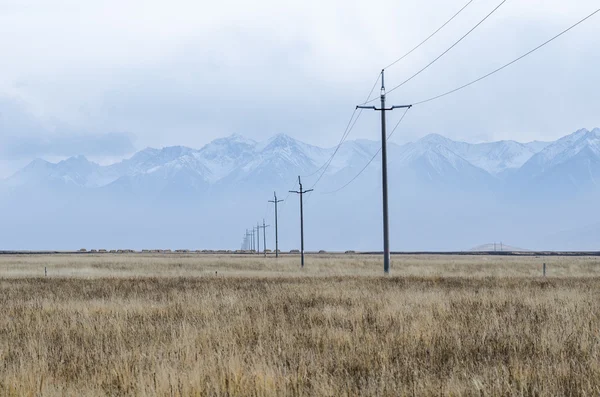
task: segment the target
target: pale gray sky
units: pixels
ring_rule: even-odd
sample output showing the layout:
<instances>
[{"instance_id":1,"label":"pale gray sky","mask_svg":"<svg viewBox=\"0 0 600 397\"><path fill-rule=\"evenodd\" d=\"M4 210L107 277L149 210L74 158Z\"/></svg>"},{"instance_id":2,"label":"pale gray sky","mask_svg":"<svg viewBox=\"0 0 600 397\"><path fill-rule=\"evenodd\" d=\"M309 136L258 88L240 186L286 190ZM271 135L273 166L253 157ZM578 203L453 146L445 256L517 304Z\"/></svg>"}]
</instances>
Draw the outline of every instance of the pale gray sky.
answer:
<instances>
[{"instance_id":1,"label":"pale gray sky","mask_svg":"<svg viewBox=\"0 0 600 397\"><path fill-rule=\"evenodd\" d=\"M185 145L199 147L215 138L235 133L259 140L281 132L313 144L331 146L337 142L355 105L365 97L381 68L417 44L465 4L467 0L293 1L259 0L251 2L238 0L207 1L175 0L169 2L148 0L85 2L77 0L0 0L0 177L34 157L66 156L82 152L98 159L119 157L136 148L148 146ZM454 95L411 110L394 139L400 143L434 132L456 139L471 141L510 139L522 141L555 139L578 129L600 127L598 71L600 67L600 14L545 48L491 78ZM502 65L598 8L598 0L508 0L494 15L441 60L410 83L389 95L390 105L414 102L451 89ZM454 22L410 57L387 71L387 87L394 86L436 57L497 5L501 0L476 0ZM378 122L375 113L362 116L350 138L378 138Z\"/></svg>"}]
</instances>

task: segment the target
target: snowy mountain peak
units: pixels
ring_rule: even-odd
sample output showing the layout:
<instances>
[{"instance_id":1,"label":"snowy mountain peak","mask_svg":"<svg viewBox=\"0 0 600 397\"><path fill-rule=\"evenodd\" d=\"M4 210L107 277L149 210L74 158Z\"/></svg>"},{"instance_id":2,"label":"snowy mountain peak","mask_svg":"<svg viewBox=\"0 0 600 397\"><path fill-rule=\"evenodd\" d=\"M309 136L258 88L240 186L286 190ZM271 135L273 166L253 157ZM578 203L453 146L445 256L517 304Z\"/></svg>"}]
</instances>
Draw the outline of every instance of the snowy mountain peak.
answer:
<instances>
[{"instance_id":1,"label":"snowy mountain peak","mask_svg":"<svg viewBox=\"0 0 600 397\"><path fill-rule=\"evenodd\" d=\"M57 165L59 167L71 168L78 167L87 167L91 165L98 165L94 163L89 161L84 155L78 155L76 156L70 157L64 160L59 162Z\"/></svg>"},{"instance_id":2,"label":"snowy mountain peak","mask_svg":"<svg viewBox=\"0 0 600 397\"><path fill-rule=\"evenodd\" d=\"M219 138L214 140L206 146L214 145L231 146L239 145L254 146L256 145L256 141L244 137L238 134L233 134L227 137Z\"/></svg>"},{"instance_id":3,"label":"snowy mountain peak","mask_svg":"<svg viewBox=\"0 0 600 397\"><path fill-rule=\"evenodd\" d=\"M49 167L52 167L56 164L53 164L45 160L38 158L36 158L27 165L20 171L24 171L38 169L45 169Z\"/></svg>"},{"instance_id":4,"label":"snowy mountain peak","mask_svg":"<svg viewBox=\"0 0 600 397\"><path fill-rule=\"evenodd\" d=\"M171 146L169 147L164 147L164 148L160 150L159 155L162 157L174 158L191 153L193 149L187 147L181 146Z\"/></svg>"},{"instance_id":5,"label":"snowy mountain peak","mask_svg":"<svg viewBox=\"0 0 600 397\"><path fill-rule=\"evenodd\" d=\"M447 147L457 143L457 142L451 140L443 136L438 134L432 133L418 140L417 143L422 144L429 145L427 146L436 145L444 145Z\"/></svg>"},{"instance_id":6,"label":"snowy mountain peak","mask_svg":"<svg viewBox=\"0 0 600 397\"><path fill-rule=\"evenodd\" d=\"M269 148L273 148L280 147L278 148L293 147L298 146L299 142L293 138L283 133L279 133L265 142L263 146L263 150Z\"/></svg>"},{"instance_id":7,"label":"snowy mountain peak","mask_svg":"<svg viewBox=\"0 0 600 397\"><path fill-rule=\"evenodd\" d=\"M285 134L281 133L259 143L236 134L215 140L198 150L182 146L173 146L160 149L146 148L128 159L109 166L101 166L82 156L71 157L56 164L37 159L10 179L26 183L45 180L64 181L87 187L101 187L123 178L137 178L137 184L145 177L163 178L177 178L181 185L185 180L202 187L207 183L224 185L235 182L260 180L267 184L270 178L282 180L294 175L311 173L329 160L336 147L322 148L304 143ZM589 131L584 128L553 143L535 142L524 144L510 140L476 144L454 141L438 134L430 134L414 142L401 146L390 144L390 162L394 166L419 168L425 172L445 178L450 174L458 184L460 174L471 180L480 177L479 173L495 175L506 180L522 170L531 176L535 176L576 156L579 162L600 160L600 128ZM349 176L369 161L381 146L377 141L358 140L344 142L327 170L327 177L335 178L337 174ZM165 187L164 182L145 180L147 188L154 183Z\"/></svg>"},{"instance_id":8,"label":"snowy mountain peak","mask_svg":"<svg viewBox=\"0 0 600 397\"><path fill-rule=\"evenodd\" d=\"M572 134L566 136L549 145L530 159L519 171L520 180L541 180L552 181L547 187L556 186L557 189L581 188L589 183L596 185L600 172L600 134L598 129L591 130L581 129Z\"/></svg>"}]
</instances>

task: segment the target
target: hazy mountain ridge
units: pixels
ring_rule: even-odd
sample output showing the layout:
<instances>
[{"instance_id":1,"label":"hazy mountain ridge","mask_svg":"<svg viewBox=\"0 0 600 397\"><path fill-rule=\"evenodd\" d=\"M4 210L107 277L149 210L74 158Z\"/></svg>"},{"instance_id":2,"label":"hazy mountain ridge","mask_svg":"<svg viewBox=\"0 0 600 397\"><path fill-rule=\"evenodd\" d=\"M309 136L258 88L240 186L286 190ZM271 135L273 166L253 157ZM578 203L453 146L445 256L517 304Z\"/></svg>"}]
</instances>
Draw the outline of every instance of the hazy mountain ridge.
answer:
<instances>
[{"instance_id":1,"label":"hazy mountain ridge","mask_svg":"<svg viewBox=\"0 0 600 397\"><path fill-rule=\"evenodd\" d=\"M272 208L267 203L275 190L285 201L280 208L280 240L282 249L297 248L298 219L296 195L288 195L286 191L297 188L297 176L302 175L305 189L313 187L335 148L322 148L280 134L260 143L237 135L218 139L199 149L177 146L159 149L147 148L120 162L106 166L93 163L81 155L56 163L36 159L9 178L0 182L0 209L6 228L0 228L0 249L75 249L86 246L145 248L149 247L230 248L237 246L241 232L264 217L272 224ZM406 145L388 144L392 248L396 250L467 250L486 241L508 241L530 249L600 249L594 243L600 221L595 208L600 196L600 129L578 131L553 142L520 143L512 141L471 144L431 135ZM377 141L357 140L343 143L304 207L307 249L380 249L381 193L380 158L376 159L348 188L335 193L361 170L381 145Z\"/></svg>"},{"instance_id":2,"label":"hazy mountain ridge","mask_svg":"<svg viewBox=\"0 0 600 397\"><path fill-rule=\"evenodd\" d=\"M304 143L283 134L279 134L263 142L257 142L238 135L217 139L200 149L177 146L160 149L146 148L130 158L115 164L103 166L90 162L82 156L73 157L55 164L37 159L4 182L12 186L52 181L92 188L106 186L122 178L169 178L184 174L205 184L234 183L247 179L277 177L282 179L294 174L312 174L329 159L335 148L322 148ZM390 143L390 163L400 167L422 167L422 176L431 179L444 178L449 172L462 174L472 179L472 174L484 172L492 176L498 176L507 171L529 170L533 179L553 166L562 163L587 147L592 151L589 156L598 157L600 152L598 141L600 129L591 131L580 130L555 142L520 143L513 141L503 141L474 144L452 140L436 134L429 135L415 142L399 146ZM379 146L379 142L364 140L344 142L327 171L328 176L367 162Z\"/></svg>"}]
</instances>

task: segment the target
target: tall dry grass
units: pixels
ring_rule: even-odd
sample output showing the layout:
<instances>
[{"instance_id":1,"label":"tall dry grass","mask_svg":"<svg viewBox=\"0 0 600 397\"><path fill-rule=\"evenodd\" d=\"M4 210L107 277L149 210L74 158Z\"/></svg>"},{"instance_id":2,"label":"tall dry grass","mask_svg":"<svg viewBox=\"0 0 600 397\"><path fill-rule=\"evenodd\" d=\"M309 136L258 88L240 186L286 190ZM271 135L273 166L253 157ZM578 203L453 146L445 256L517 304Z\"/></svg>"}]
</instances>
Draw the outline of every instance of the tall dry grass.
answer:
<instances>
[{"instance_id":1,"label":"tall dry grass","mask_svg":"<svg viewBox=\"0 0 600 397\"><path fill-rule=\"evenodd\" d=\"M49 277L75 277L79 278L114 277L189 277L208 276L216 274L240 277L341 276L381 276L383 267L382 256L317 254L307 255L305 268L299 273L300 255L286 255L278 259L256 255L148 254L61 254L55 255L0 255L0 277L38 277L44 275L44 267L47 267ZM392 275L440 277L454 276L459 277L536 277L542 275L542 263L548 263L548 277L600 277L600 257L540 257L494 256L392 255Z\"/></svg>"},{"instance_id":2,"label":"tall dry grass","mask_svg":"<svg viewBox=\"0 0 600 397\"><path fill-rule=\"evenodd\" d=\"M270 275L253 277L224 276L220 274L201 277L19 278L0 278L0 395L87 396L105 395L174 396L364 395L368 396L425 395L600 395L600 278L558 277L544 280L530 277L464 277L412 276L406 277L332 276L289 277Z\"/></svg>"}]
</instances>

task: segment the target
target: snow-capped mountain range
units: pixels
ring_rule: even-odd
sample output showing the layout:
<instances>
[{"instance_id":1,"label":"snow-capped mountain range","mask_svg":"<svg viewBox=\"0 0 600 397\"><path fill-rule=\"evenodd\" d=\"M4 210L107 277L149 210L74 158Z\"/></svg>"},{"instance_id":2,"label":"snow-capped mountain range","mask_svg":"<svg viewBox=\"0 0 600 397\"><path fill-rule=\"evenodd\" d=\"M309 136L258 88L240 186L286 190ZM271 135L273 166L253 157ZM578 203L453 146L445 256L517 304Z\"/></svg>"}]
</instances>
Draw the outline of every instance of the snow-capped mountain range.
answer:
<instances>
[{"instance_id":1,"label":"snow-capped mountain range","mask_svg":"<svg viewBox=\"0 0 600 397\"><path fill-rule=\"evenodd\" d=\"M104 166L88 161L84 156L72 157L58 163L52 163L37 159L2 183L7 186L61 184L89 188L98 188L146 179L157 181L186 182L200 188L215 185L234 184L246 181L277 184L287 178L315 173L328 161L336 148L320 148L281 134L263 142L258 142L236 135L215 140L199 150L178 146L159 149L147 148L116 164ZM574 187L590 182L595 184L598 179L596 165L600 158L600 128L590 131L583 129L553 142L539 142L521 143L514 141L503 141L475 144L454 141L437 134L429 135L415 142L402 145L390 144L390 165L397 169L414 168L427 174L430 179L441 179L455 172L459 177L477 174L500 180L506 179L531 180L546 178L552 173L571 181ZM379 148L379 142L362 140L344 142L324 174L331 178L344 170L363 166ZM378 161L371 166L377 169Z\"/></svg>"},{"instance_id":2,"label":"snow-capped mountain range","mask_svg":"<svg viewBox=\"0 0 600 397\"><path fill-rule=\"evenodd\" d=\"M380 163L375 160L354 183L337 195L322 194L343 186L359 172L378 150L380 143L366 140L346 141L339 149L330 165L323 167L337 148L320 148L281 134L260 143L237 135L218 139L199 149L177 146L159 149L147 148L120 162L103 167L80 155L57 163L37 159L10 177L0 182L0 202L5 214L31 213L31 205L39 209L38 224L44 219L50 224L58 219L69 219L62 212L106 211L111 216L126 216L122 211L171 211L194 212L197 219L209 219L215 212L226 211L234 218L243 218L277 191L284 195L297 183L297 176L302 175L306 189L318 182L309 210L331 223L331 228L323 227L323 235L340 234L335 216L347 218L350 213L357 222L377 223L377 211L368 214L357 209L377 206ZM600 129L582 129L553 142L528 142L504 141L474 144L456 141L434 134L404 145L389 144L389 168L392 209L403 215L403 208L411 208L411 217L420 214L422 223L435 225L441 231L440 220L456 217L460 223L467 217L480 220L483 230L491 227L485 217L495 213L503 218L492 221L494 225L502 224L503 233L512 234L504 240L529 248L540 241L531 242L523 235L520 242L511 236L524 230L523 226L509 223L530 216L542 227L551 212L556 223L548 232L561 233L600 221L581 213L581 223L571 207L590 203L600 195ZM475 246L479 241L469 241L470 232L453 243L444 240L398 247L405 249L458 249ZM376 239L364 239L353 246L340 248L377 249ZM331 245L337 247L344 238L335 239ZM473 220L471 227L476 231L481 225ZM203 202L202 212L192 205ZM566 206L570 207L570 214L561 212ZM429 223L429 216L439 218ZM438 233L428 229L429 236ZM63 206L72 200L69 209Z\"/></svg>"}]
</instances>

